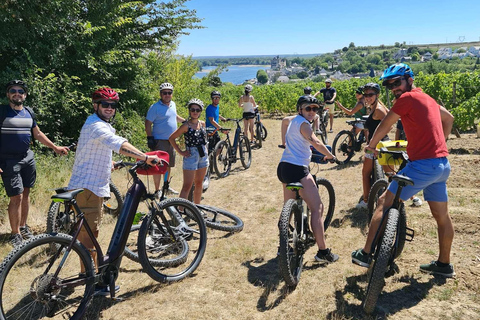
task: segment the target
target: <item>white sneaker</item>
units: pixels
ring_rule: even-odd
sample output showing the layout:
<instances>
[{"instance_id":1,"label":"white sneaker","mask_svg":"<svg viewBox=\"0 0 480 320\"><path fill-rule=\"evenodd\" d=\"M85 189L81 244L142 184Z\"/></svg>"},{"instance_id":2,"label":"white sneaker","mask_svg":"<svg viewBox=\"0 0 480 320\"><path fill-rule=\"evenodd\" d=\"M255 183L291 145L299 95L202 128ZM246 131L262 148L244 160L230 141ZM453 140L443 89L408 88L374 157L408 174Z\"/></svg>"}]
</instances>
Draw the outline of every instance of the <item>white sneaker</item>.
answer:
<instances>
[{"instance_id":1,"label":"white sneaker","mask_svg":"<svg viewBox=\"0 0 480 320\"><path fill-rule=\"evenodd\" d=\"M413 201L413 205L417 207L420 207L422 204L423 203L421 199L417 197L414 197L412 201Z\"/></svg>"},{"instance_id":2,"label":"white sneaker","mask_svg":"<svg viewBox=\"0 0 480 320\"><path fill-rule=\"evenodd\" d=\"M368 205L367 202L366 202L362 200L363 201L361 201L357 204L355 208L358 209L362 209L360 210L366 209L364 210L368 209Z\"/></svg>"}]
</instances>

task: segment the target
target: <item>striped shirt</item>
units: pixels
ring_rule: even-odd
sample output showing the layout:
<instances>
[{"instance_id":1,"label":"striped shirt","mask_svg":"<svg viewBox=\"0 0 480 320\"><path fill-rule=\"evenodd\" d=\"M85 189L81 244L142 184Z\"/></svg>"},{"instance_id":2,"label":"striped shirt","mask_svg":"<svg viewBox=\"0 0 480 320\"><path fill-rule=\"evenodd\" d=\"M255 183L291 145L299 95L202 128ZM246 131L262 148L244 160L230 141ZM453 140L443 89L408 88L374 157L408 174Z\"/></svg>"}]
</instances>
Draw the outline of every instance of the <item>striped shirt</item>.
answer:
<instances>
[{"instance_id":1,"label":"striped shirt","mask_svg":"<svg viewBox=\"0 0 480 320\"><path fill-rule=\"evenodd\" d=\"M23 154L27 152L30 146L31 138L31 129L37 126L36 122L32 118L29 112L24 108L19 111L15 111L8 106L5 119L1 125L0 144L0 155L5 154L15 155L18 154Z\"/></svg>"}]
</instances>

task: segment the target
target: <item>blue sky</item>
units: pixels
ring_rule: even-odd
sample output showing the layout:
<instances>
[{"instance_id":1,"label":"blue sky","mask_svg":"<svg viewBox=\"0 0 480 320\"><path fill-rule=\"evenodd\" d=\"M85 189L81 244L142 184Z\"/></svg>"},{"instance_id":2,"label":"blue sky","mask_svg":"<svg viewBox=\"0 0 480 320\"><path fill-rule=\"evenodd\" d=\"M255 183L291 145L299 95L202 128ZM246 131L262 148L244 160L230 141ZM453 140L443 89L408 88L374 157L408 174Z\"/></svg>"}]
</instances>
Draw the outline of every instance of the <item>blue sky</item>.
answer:
<instances>
[{"instance_id":1,"label":"blue sky","mask_svg":"<svg viewBox=\"0 0 480 320\"><path fill-rule=\"evenodd\" d=\"M348 45L352 41L356 46L377 45L392 45L396 42L411 44L422 44L456 42L460 37L464 37L465 41L480 41L480 0L450 1L439 0L415 1L341 1L307 0L303 1L269 0L238 0L234 1L224 0L192 0L185 3L189 9L196 9L198 18L203 18L202 24L206 29L192 30L189 36L181 36L177 53L185 55L204 56L256 55L291 54L305 54L330 52Z\"/></svg>"}]
</instances>

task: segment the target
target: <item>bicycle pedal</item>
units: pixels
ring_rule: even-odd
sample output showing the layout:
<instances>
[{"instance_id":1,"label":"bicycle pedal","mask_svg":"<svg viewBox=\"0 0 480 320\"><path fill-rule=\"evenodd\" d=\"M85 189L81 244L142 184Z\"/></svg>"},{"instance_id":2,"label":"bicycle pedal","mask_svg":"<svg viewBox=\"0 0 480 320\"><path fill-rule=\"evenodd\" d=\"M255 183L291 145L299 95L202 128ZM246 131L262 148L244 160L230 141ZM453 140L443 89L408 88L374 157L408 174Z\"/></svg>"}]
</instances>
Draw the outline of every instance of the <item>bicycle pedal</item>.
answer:
<instances>
[{"instance_id":1,"label":"bicycle pedal","mask_svg":"<svg viewBox=\"0 0 480 320\"><path fill-rule=\"evenodd\" d=\"M414 238L414 233L415 233L413 229L408 227L406 227L406 231L405 238L406 241L412 242Z\"/></svg>"}]
</instances>

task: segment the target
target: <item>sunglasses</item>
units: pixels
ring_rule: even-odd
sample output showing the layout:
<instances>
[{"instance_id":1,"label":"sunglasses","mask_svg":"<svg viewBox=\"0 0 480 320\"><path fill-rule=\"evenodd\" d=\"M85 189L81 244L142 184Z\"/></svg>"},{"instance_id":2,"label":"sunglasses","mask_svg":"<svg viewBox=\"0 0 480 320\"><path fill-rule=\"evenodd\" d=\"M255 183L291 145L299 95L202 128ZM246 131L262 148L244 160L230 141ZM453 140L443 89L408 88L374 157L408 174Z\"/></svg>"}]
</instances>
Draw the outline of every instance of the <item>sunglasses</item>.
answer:
<instances>
[{"instance_id":1,"label":"sunglasses","mask_svg":"<svg viewBox=\"0 0 480 320\"><path fill-rule=\"evenodd\" d=\"M317 112L319 109L319 107L312 107L308 106L304 108L306 109L305 110L308 112L312 111Z\"/></svg>"},{"instance_id":2,"label":"sunglasses","mask_svg":"<svg viewBox=\"0 0 480 320\"><path fill-rule=\"evenodd\" d=\"M367 97L372 97L376 95L375 93L367 93L369 94L365 93L364 96Z\"/></svg>"},{"instance_id":3,"label":"sunglasses","mask_svg":"<svg viewBox=\"0 0 480 320\"><path fill-rule=\"evenodd\" d=\"M202 111L202 109L190 108L190 112L194 112L198 113Z\"/></svg>"},{"instance_id":4,"label":"sunglasses","mask_svg":"<svg viewBox=\"0 0 480 320\"><path fill-rule=\"evenodd\" d=\"M21 89L16 90L16 89L11 88L10 90L9 88L9 93L12 94L18 93L22 95L25 94L25 90Z\"/></svg>"},{"instance_id":5,"label":"sunglasses","mask_svg":"<svg viewBox=\"0 0 480 320\"><path fill-rule=\"evenodd\" d=\"M173 93L173 91L162 91L161 94L164 95L172 95Z\"/></svg>"},{"instance_id":6,"label":"sunglasses","mask_svg":"<svg viewBox=\"0 0 480 320\"><path fill-rule=\"evenodd\" d=\"M113 109L116 109L118 107L118 103L114 102L110 103L111 102L101 101L100 104L103 108L109 108L109 107Z\"/></svg>"},{"instance_id":7,"label":"sunglasses","mask_svg":"<svg viewBox=\"0 0 480 320\"><path fill-rule=\"evenodd\" d=\"M220 99L220 97L216 96L215 96L211 99Z\"/></svg>"},{"instance_id":8,"label":"sunglasses","mask_svg":"<svg viewBox=\"0 0 480 320\"><path fill-rule=\"evenodd\" d=\"M393 83L389 83L385 81L383 84L387 89L391 90L401 85L401 82L403 78L400 78L396 79Z\"/></svg>"}]
</instances>

